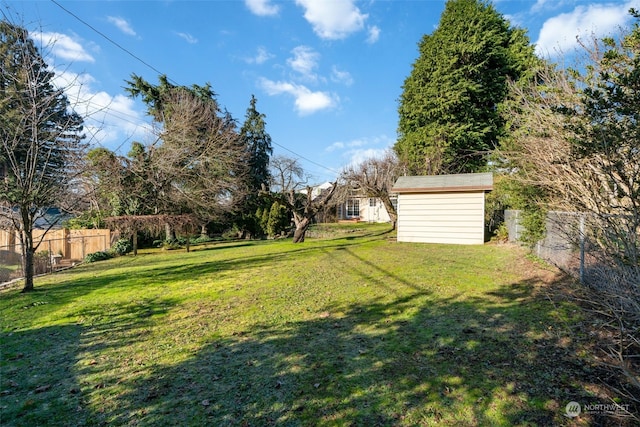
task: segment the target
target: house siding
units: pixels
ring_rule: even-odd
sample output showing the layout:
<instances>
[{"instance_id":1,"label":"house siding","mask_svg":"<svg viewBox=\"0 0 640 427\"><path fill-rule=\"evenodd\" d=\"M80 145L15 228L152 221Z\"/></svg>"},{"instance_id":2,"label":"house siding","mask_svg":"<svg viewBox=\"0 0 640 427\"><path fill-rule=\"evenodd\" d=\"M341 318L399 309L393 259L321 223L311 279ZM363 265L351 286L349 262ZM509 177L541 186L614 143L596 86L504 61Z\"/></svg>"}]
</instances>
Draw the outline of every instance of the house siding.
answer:
<instances>
[{"instance_id":1,"label":"house siding","mask_svg":"<svg viewBox=\"0 0 640 427\"><path fill-rule=\"evenodd\" d=\"M356 219L361 222L382 223L387 223L392 221L384 205L380 199L375 198L375 206L371 206L370 202L371 198L361 197L353 197L349 200L358 200L358 215L347 215L347 209L346 205L348 202L343 203L338 206L338 220L345 220Z\"/></svg>"},{"instance_id":2,"label":"house siding","mask_svg":"<svg viewBox=\"0 0 640 427\"><path fill-rule=\"evenodd\" d=\"M467 192L406 193L398 194L398 213L397 236L398 241L407 242L466 244L484 244L484 214L485 192L480 190Z\"/></svg>"}]
</instances>

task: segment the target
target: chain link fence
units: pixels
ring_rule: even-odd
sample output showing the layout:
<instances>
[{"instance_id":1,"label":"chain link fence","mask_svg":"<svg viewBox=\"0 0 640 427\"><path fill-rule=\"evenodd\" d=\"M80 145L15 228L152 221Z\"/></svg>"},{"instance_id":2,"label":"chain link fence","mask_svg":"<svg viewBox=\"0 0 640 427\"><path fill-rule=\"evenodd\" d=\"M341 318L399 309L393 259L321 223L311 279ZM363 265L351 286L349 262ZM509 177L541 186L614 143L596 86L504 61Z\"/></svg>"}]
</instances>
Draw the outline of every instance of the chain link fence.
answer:
<instances>
[{"instance_id":1,"label":"chain link fence","mask_svg":"<svg viewBox=\"0 0 640 427\"><path fill-rule=\"evenodd\" d=\"M569 212L562 212L552 211L547 214L546 223L546 233L544 238L538 242L533 249L534 254L540 258L556 266L572 276L578 279L583 283L592 283L600 280L600 272L602 268L602 255L597 246L589 238L590 232L588 223L585 214ZM505 222L509 236L509 241L514 242L520 241L524 228L521 223L521 212L516 210L505 210Z\"/></svg>"}]
</instances>

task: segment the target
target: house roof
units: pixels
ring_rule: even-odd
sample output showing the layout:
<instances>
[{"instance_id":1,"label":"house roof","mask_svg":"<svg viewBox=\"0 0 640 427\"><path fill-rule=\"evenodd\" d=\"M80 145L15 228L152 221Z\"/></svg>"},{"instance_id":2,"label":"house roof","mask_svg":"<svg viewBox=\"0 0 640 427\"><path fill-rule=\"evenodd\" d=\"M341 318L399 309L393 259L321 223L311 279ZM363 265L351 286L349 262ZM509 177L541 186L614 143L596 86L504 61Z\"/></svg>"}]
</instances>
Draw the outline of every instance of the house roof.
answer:
<instances>
[{"instance_id":1,"label":"house roof","mask_svg":"<svg viewBox=\"0 0 640 427\"><path fill-rule=\"evenodd\" d=\"M398 193L422 193L445 192L487 191L493 190L493 173L471 173L469 174L439 175L421 176L403 176L398 179L391 191Z\"/></svg>"}]
</instances>

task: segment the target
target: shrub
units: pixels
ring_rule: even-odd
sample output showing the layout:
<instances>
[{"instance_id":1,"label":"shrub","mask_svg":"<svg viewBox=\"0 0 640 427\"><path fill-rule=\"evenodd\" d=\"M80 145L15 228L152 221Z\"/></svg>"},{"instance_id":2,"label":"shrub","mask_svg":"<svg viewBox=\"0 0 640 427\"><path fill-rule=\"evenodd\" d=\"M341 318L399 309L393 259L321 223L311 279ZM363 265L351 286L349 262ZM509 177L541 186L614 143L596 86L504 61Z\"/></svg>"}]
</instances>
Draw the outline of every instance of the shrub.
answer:
<instances>
[{"instance_id":1,"label":"shrub","mask_svg":"<svg viewBox=\"0 0 640 427\"><path fill-rule=\"evenodd\" d=\"M129 239L123 239L125 238L117 240L113 246L112 246L111 250L114 254L119 255L119 256L124 255L132 251L133 247Z\"/></svg>"},{"instance_id":2,"label":"shrub","mask_svg":"<svg viewBox=\"0 0 640 427\"><path fill-rule=\"evenodd\" d=\"M100 251L88 254L85 258L85 262L90 263L109 259L113 257L113 254L109 252L101 251Z\"/></svg>"}]
</instances>

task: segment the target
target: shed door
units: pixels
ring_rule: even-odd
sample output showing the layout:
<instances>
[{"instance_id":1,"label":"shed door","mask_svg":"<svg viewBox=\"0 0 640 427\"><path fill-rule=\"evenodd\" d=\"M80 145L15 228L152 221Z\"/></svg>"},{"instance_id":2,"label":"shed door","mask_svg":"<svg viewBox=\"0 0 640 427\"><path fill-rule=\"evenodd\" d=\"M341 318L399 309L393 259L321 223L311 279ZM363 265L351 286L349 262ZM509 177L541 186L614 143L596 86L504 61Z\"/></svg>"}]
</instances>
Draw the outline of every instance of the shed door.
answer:
<instances>
[{"instance_id":1,"label":"shed door","mask_svg":"<svg viewBox=\"0 0 640 427\"><path fill-rule=\"evenodd\" d=\"M397 236L398 241L411 242L464 244L484 244L484 205L485 195L483 190L475 192L467 192L400 194L398 198L398 213Z\"/></svg>"}]
</instances>

